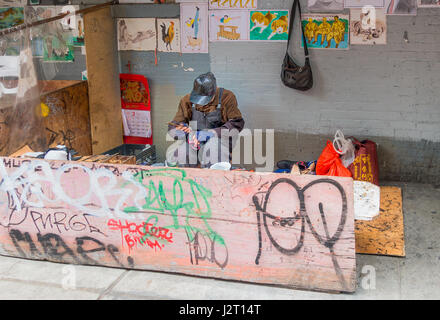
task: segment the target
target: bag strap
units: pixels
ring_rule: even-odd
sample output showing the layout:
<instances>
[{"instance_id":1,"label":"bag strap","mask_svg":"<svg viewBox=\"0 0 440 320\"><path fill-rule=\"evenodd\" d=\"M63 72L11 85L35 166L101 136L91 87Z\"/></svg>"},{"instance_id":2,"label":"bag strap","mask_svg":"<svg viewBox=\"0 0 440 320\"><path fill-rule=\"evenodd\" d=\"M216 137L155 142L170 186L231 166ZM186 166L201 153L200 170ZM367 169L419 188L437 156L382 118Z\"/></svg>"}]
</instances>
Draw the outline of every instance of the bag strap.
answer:
<instances>
[{"instance_id":1,"label":"bag strap","mask_svg":"<svg viewBox=\"0 0 440 320\"><path fill-rule=\"evenodd\" d=\"M309 55L306 38L305 37L304 30L301 19L301 12L300 1L298 0L294 0L292 7L290 20L289 25L289 33L288 38L287 47L286 51L288 51L291 36L293 32L293 28L296 11L296 7L298 7L298 11L301 29L304 46L304 51L306 60L309 60Z\"/></svg>"}]
</instances>

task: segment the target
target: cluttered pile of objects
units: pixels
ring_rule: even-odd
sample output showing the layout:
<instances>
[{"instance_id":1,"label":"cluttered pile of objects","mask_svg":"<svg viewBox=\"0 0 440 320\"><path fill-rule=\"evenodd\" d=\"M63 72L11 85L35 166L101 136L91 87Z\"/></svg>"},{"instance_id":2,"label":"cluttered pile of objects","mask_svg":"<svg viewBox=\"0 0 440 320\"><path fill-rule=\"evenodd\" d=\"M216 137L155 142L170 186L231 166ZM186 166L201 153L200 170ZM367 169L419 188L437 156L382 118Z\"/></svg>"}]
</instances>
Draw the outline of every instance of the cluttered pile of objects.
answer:
<instances>
[{"instance_id":1,"label":"cluttered pile of objects","mask_svg":"<svg viewBox=\"0 0 440 320\"><path fill-rule=\"evenodd\" d=\"M50 160L77 161L116 164L151 165L156 162L156 154L154 145L124 144L107 151L99 155L79 156L77 151L64 145L59 145L50 148L43 152L35 152L27 145L9 156L13 157L20 157L41 159Z\"/></svg>"}]
</instances>

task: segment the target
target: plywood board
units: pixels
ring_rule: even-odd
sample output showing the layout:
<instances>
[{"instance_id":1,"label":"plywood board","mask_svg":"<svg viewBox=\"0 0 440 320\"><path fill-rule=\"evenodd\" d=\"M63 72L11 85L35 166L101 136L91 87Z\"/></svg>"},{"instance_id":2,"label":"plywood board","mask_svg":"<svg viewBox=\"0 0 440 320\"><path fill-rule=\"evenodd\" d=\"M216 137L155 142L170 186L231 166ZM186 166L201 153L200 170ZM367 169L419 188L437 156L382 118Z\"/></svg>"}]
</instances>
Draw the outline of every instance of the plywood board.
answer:
<instances>
[{"instance_id":1,"label":"plywood board","mask_svg":"<svg viewBox=\"0 0 440 320\"><path fill-rule=\"evenodd\" d=\"M46 139L49 146L54 146L58 144L66 145L69 148L73 148L81 155L90 155L92 152L89 109L88 90L87 82L86 81L52 92L41 97L41 100L47 109L46 115L43 119L46 132Z\"/></svg>"},{"instance_id":2,"label":"plywood board","mask_svg":"<svg viewBox=\"0 0 440 320\"><path fill-rule=\"evenodd\" d=\"M352 179L306 175L296 176L272 173L153 167L102 163L25 160L14 158L0 158L0 254L28 258L79 264L91 264L124 268L170 272L315 290L353 292L356 285L354 230L353 187Z\"/></svg>"},{"instance_id":3,"label":"plywood board","mask_svg":"<svg viewBox=\"0 0 440 320\"><path fill-rule=\"evenodd\" d=\"M93 154L99 154L122 144L123 142L120 88L118 55L116 39L116 32L110 6L91 12L85 13L83 16L85 29L85 43L87 55L87 72L89 88L89 102L92 143L92 150Z\"/></svg>"},{"instance_id":4,"label":"plywood board","mask_svg":"<svg viewBox=\"0 0 440 320\"><path fill-rule=\"evenodd\" d=\"M370 221L355 220L356 249L356 253L376 254L380 255L405 256L404 225L403 218L401 189L397 187L383 186L381 189L381 198L380 213L378 217Z\"/></svg>"}]
</instances>

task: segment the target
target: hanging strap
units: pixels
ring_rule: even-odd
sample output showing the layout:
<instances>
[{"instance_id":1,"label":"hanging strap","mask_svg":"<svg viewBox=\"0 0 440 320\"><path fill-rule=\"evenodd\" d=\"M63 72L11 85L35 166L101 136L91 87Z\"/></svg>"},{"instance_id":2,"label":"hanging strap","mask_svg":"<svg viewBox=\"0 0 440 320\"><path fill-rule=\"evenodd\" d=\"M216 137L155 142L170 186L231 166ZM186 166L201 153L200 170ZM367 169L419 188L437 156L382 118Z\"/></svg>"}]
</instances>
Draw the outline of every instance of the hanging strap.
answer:
<instances>
[{"instance_id":1,"label":"hanging strap","mask_svg":"<svg viewBox=\"0 0 440 320\"><path fill-rule=\"evenodd\" d=\"M305 39L304 31L301 19L301 12L300 1L298 0L294 0L292 7L290 20L289 27L289 33L286 52L288 50L291 36L293 32L293 28L296 10L296 7L298 7L299 18L304 46L304 51L306 59L307 60L309 59L309 55L306 38Z\"/></svg>"}]
</instances>

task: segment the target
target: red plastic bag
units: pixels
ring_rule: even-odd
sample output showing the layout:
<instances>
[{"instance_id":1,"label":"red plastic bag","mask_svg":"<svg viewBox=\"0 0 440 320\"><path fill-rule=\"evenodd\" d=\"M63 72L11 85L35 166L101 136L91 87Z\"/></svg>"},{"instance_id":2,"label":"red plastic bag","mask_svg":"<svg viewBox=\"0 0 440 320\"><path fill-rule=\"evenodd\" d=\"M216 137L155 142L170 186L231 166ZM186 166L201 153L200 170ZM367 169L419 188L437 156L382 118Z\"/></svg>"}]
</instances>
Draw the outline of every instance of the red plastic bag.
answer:
<instances>
[{"instance_id":1,"label":"red plastic bag","mask_svg":"<svg viewBox=\"0 0 440 320\"><path fill-rule=\"evenodd\" d=\"M365 140L361 142L351 136L355 149L355 160L348 168L351 172L354 180L367 181L379 186L379 173L376 142L369 140Z\"/></svg>"},{"instance_id":2,"label":"red plastic bag","mask_svg":"<svg viewBox=\"0 0 440 320\"><path fill-rule=\"evenodd\" d=\"M343 166L340 156L335 150L331 141L328 140L326 146L322 152L317 162L316 169L316 174L319 175L335 176L346 177L352 177L352 173L348 169Z\"/></svg>"}]
</instances>

